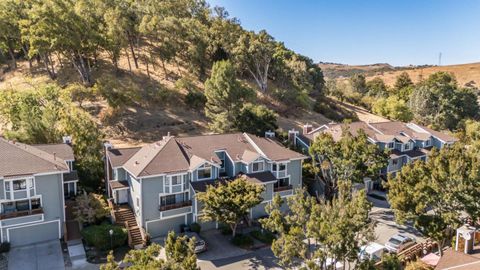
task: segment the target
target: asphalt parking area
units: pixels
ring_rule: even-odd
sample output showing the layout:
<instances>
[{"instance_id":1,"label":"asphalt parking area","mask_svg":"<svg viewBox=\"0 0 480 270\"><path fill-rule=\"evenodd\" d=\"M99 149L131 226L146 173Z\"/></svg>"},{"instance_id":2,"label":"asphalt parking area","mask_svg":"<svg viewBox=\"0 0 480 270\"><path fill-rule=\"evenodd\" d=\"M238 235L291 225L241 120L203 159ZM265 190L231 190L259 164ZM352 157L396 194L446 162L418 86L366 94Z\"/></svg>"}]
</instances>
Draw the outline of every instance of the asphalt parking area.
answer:
<instances>
[{"instance_id":1,"label":"asphalt parking area","mask_svg":"<svg viewBox=\"0 0 480 270\"><path fill-rule=\"evenodd\" d=\"M27 269L36 270L64 270L65 267L60 240L53 240L46 242L31 245L11 248L9 253L8 266L9 270Z\"/></svg>"}]
</instances>

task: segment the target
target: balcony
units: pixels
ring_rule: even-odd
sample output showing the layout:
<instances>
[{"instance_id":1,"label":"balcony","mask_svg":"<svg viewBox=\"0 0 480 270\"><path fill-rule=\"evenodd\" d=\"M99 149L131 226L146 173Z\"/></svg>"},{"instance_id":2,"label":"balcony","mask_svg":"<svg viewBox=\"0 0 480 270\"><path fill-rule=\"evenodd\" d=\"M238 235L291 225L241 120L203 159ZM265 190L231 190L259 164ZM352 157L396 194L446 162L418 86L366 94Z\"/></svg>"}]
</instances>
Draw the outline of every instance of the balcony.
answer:
<instances>
[{"instance_id":1,"label":"balcony","mask_svg":"<svg viewBox=\"0 0 480 270\"><path fill-rule=\"evenodd\" d=\"M285 186L278 186L274 187L274 192L280 192L288 190L292 190L293 188L293 186L292 185L289 185Z\"/></svg>"},{"instance_id":2,"label":"balcony","mask_svg":"<svg viewBox=\"0 0 480 270\"><path fill-rule=\"evenodd\" d=\"M159 208L160 211L166 211L170 210L175 209L186 207L188 207L192 205L192 201L190 200L186 201L173 204L165 205L161 205Z\"/></svg>"},{"instance_id":3,"label":"balcony","mask_svg":"<svg viewBox=\"0 0 480 270\"><path fill-rule=\"evenodd\" d=\"M8 219L13 218L21 217L26 216L39 214L43 214L43 208L38 208L36 209L28 210L18 211L7 213L0 214L0 220Z\"/></svg>"}]
</instances>

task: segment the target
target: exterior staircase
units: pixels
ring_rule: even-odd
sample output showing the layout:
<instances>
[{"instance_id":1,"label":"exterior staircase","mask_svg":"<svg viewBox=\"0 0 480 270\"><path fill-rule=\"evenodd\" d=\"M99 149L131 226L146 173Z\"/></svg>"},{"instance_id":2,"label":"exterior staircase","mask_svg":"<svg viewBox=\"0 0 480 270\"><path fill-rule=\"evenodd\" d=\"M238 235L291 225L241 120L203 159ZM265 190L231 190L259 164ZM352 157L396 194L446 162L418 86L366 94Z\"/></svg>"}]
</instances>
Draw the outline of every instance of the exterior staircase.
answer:
<instances>
[{"instance_id":1,"label":"exterior staircase","mask_svg":"<svg viewBox=\"0 0 480 270\"><path fill-rule=\"evenodd\" d=\"M127 229L128 235L128 243L131 248L141 248L145 246L146 241L146 237L143 228L139 227L135 218L135 216L131 208L127 205L116 205L112 207L113 211L113 215L112 216L116 224L123 226Z\"/></svg>"}]
</instances>

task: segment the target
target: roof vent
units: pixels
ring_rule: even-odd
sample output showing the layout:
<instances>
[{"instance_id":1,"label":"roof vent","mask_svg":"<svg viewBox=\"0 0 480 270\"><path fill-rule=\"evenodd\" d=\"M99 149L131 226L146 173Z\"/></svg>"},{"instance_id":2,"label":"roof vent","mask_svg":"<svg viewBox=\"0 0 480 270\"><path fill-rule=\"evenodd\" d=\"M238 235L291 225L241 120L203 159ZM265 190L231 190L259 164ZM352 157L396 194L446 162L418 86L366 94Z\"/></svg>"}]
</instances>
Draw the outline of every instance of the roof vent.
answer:
<instances>
[{"instance_id":1,"label":"roof vent","mask_svg":"<svg viewBox=\"0 0 480 270\"><path fill-rule=\"evenodd\" d=\"M72 145L72 140L71 136L63 136L62 139L64 144Z\"/></svg>"},{"instance_id":2,"label":"roof vent","mask_svg":"<svg viewBox=\"0 0 480 270\"><path fill-rule=\"evenodd\" d=\"M270 130L265 132L265 137L268 138L275 138L275 132L273 132Z\"/></svg>"},{"instance_id":3,"label":"roof vent","mask_svg":"<svg viewBox=\"0 0 480 270\"><path fill-rule=\"evenodd\" d=\"M307 134L313 130L313 126L310 124L306 124L304 125L303 126L303 134Z\"/></svg>"}]
</instances>

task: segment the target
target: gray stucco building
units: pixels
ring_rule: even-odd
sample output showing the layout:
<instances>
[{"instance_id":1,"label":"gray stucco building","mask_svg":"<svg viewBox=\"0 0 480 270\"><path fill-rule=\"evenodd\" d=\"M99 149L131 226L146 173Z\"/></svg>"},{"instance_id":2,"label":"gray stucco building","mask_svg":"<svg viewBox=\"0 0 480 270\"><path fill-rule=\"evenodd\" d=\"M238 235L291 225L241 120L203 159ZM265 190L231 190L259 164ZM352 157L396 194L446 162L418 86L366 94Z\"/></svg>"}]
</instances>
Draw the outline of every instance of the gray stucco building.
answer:
<instances>
[{"instance_id":1,"label":"gray stucco building","mask_svg":"<svg viewBox=\"0 0 480 270\"><path fill-rule=\"evenodd\" d=\"M250 217L254 219L265 215L265 205L270 202L276 193L284 197L292 195L294 189L302 187L302 162L305 156L282 146L272 138L265 138L243 133L180 137L166 136L160 141L140 147L117 149L110 145L106 145L106 173L108 194L115 204L127 204L134 212L136 223L153 237L166 235L170 230L178 231L181 225L199 221L203 208L196 198L198 193L206 190L207 186L221 179L227 181L239 175L248 181L265 186L264 201L250 211ZM201 224L203 229L213 228L218 225L212 222Z\"/></svg>"}]
</instances>

